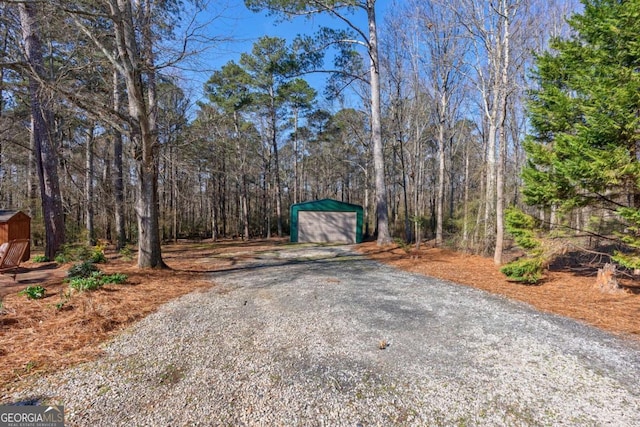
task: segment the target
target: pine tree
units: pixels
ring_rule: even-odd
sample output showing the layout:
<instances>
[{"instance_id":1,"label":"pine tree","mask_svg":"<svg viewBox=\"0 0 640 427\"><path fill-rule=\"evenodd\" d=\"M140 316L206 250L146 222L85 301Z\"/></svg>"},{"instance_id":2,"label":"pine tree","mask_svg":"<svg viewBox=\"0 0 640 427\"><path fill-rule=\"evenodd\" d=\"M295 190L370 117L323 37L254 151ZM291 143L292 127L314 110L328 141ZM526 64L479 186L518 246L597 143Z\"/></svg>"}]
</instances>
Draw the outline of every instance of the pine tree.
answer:
<instances>
[{"instance_id":1,"label":"pine tree","mask_svg":"<svg viewBox=\"0 0 640 427\"><path fill-rule=\"evenodd\" d=\"M569 39L557 39L551 42L551 51L538 56L535 74L539 89L530 92L529 113L533 132L524 143L529 162L523 172L525 202L542 207L554 207L566 213L579 206L598 206L617 211L618 218L624 220L632 217L628 211L640 211L640 36L640 1L600 0L583 0L584 11L568 20L575 34Z\"/></svg>"}]
</instances>

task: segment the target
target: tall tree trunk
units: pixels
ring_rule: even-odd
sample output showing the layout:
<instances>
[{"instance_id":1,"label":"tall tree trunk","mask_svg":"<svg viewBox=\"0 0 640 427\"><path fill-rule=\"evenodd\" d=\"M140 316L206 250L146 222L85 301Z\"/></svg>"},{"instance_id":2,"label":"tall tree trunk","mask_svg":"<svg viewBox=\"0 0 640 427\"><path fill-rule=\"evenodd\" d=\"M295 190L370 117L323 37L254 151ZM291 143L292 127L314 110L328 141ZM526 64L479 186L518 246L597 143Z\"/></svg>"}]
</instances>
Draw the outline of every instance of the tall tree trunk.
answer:
<instances>
[{"instance_id":1,"label":"tall tree trunk","mask_svg":"<svg viewBox=\"0 0 640 427\"><path fill-rule=\"evenodd\" d=\"M113 196L112 175L112 160L111 155L112 145L107 143L104 148L102 155L104 162L104 166L102 173L100 187L102 188L103 200L108 200ZM111 207L104 209L104 215L100 215L99 219L103 221L104 227L103 225L104 232L103 237L108 241L112 241L113 234L112 231L112 215L113 211ZM112 202L107 204L112 205Z\"/></svg>"},{"instance_id":2,"label":"tall tree trunk","mask_svg":"<svg viewBox=\"0 0 640 427\"><path fill-rule=\"evenodd\" d=\"M246 174L243 174L241 180L241 186L240 190L241 194L241 210L243 229L243 240L249 240L250 236L249 223L249 213L247 191L247 179Z\"/></svg>"},{"instance_id":3,"label":"tall tree trunk","mask_svg":"<svg viewBox=\"0 0 640 427\"><path fill-rule=\"evenodd\" d=\"M445 177L445 117L447 106L447 102L446 93L442 93L441 96L439 109L440 109L437 140L438 146L438 183L436 201L436 245L441 246L443 242L444 203Z\"/></svg>"},{"instance_id":4,"label":"tall tree trunk","mask_svg":"<svg viewBox=\"0 0 640 427\"><path fill-rule=\"evenodd\" d=\"M124 190L123 167L123 139L122 134L115 127L112 132L113 142L113 166L114 171L113 178L116 238L116 250L123 249L126 245L125 210ZM113 107L114 111L119 112L121 103L120 78L118 71L114 69L113 74Z\"/></svg>"},{"instance_id":5,"label":"tall tree trunk","mask_svg":"<svg viewBox=\"0 0 640 427\"><path fill-rule=\"evenodd\" d=\"M57 156L54 142L52 138L53 114L47 100L42 99L45 93L40 82L45 79L44 66L41 41L37 24L37 18L34 3L29 1L18 4L26 59L30 68L29 87L32 120L31 121L31 129L34 140L34 150L39 180L46 239L45 256L51 259L55 257L65 238L64 219L57 167Z\"/></svg>"},{"instance_id":6,"label":"tall tree trunk","mask_svg":"<svg viewBox=\"0 0 640 427\"><path fill-rule=\"evenodd\" d=\"M496 186L496 238L494 254L494 263L498 266L502 264L502 258L504 235L504 207L505 203L504 196L504 181L506 154L506 141L502 138L505 138L504 123L500 127L500 146L497 169Z\"/></svg>"},{"instance_id":7,"label":"tall tree trunk","mask_svg":"<svg viewBox=\"0 0 640 427\"><path fill-rule=\"evenodd\" d=\"M413 186L414 220L415 246L418 251L420 249L422 234L422 211L420 208L420 185L422 177L422 157L420 151L420 136L419 127L416 125L416 134L414 138L414 150L413 157L414 169L412 175Z\"/></svg>"},{"instance_id":8,"label":"tall tree trunk","mask_svg":"<svg viewBox=\"0 0 640 427\"><path fill-rule=\"evenodd\" d=\"M175 150L173 147L171 157L171 187L170 191L171 195L171 207L172 227L171 237L175 244L178 240L179 223L178 222L178 176L177 169L176 160L173 156L173 151Z\"/></svg>"},{"instance_id":9,"label":"tall tree trunk","mask_svg":"<svg viewBox=\"0 0 640 427\"><path fill-rule=\"evenodd\" d=\"M282 212L282 206L281 186L278 148L277 143L277 121L275 108L272 104L272 116L271 120L272 134L271 136L272 140L274 167L275 189L275 198L277 222L277 231L278 237L282 237L283 233Z\"/></svg>"},{"instance_id":10,"label":"tall tree trunk","mask_svg":"<svg viewBox=\"0 0 640 427\"><path fill-rule=\"evenodd\" d=\"M492 108L487 117L489 128L487 136L486 163L485 203L484 220L484 239L483 251L485 254L488 249L489 243L495 231L495 225L496 187L496 165L497 111L497 100L494 100Z\"/></svg>"},{"instance_id":11,"label":"tall tree trunk","mask_svg":"<svg viewBox=\"0 0 640 427\"><path fill-rule=\"evenodd\" d=\"M468 231L469 215L469 190L470 184L469 180L470 170L470 160L469 145L470 141L465 136L464 161L464 191L463 212L464 210L463 219L463 233L462 240L465 251L468 250L469 243L468 241L469 229Z\"/></svg>"},{"instance_id":12,"label":"tall tree trunk","mask_svg":"<svg viewBox=\"0 0 640 427\"><path fill-rule=\"evenodd\" d=\"M37 172L38 168L36 164L35 153L35 139L32 133L30 135L30 148L28 159L27 195L28 199L28 212L33 221L38 215L37 202L38 178L38 174Z\"/></svg>"},{"instance_id":13,"label":"tall tree trunk","mask_svg":"<svg viewBox=\"0 0 640 427\"><path fill-rule=\"evenodd\" d=\"M7 193L5 189L6 185L4 181L5 181L5 173L3 163L3 146L0 142L0 206L9 206L6 200L3 199L3 195ZM0 101L0 120L2 117L2 106ZM2 90L0 89L0 98L1 100L2 94ZM1 88L2 83L0 79L0 87Z\"/></svg>"},{"instance_id":14,"label":"tall tree trunk","mask_svg":"<svg viewBox=\"0 0 640 427\"><path fill-rule=\"evenodd\" d=\"M5 104L4 100L5 68L0 65L0 120L4 116ZM5 193L5 174L3 162L3 145L0 143L0 192ZM0 52L3 58L7 56L8 30L8 26L5 25L2 37ZM10 206L5 199L4 201L0 195L0 206L3 205ZM4 17L7 6L2 4L2 16Z\"/></svg>"},{"instance_id":15,"label":"tall tree trunk","mask_svg":"<svg viewBox=\"0 0 640 427\"><path fill-rule=\"evenodd\" d=\"M483 211L482 209L486 201L481 197L479 201L478 209L476 215L475 227L472 240L474 248L474 252L482 252L485 245L482 242L484 241L484 237L480 238L480 233L483 216ZM482 171L484 175L481 174L480 179L480 188L478 194L485 194L486 175L487 173L486 168L487 160L487 146L486 137L483 136L482 141L482 146L481 150L482 154L482 160L481 164L485 165L485 167Z\"/></svg>"},{"instance_id":16,"label":"tall tree trunk","mask_svg":"<svg viewBox=\"0 0 640 427\"><path fill-rule=\"evenodd\" d=\"M143 148L143 160L142 171L143 181L140 187L144 196L140 198L140 203L138 207L138 224L143 236L148 238L140 239L139 246L143 250L139 252L138 263L139 267L145 267L162 268L166 267L161 256L161 244L159 222L158 175L159 145L158 141L156 77L153 48L153 37L151 33L152 19L152 0L145 0L144 5L144 17L142 29L143 39L144 65L145 71L147 95L146 100L148 121L142 130ZM140 106L144 107L144 94L143 101ZM139 111L145 111L142 107Z\"/></svg>"},{"instance_id":17,"label":"tall tree trunk","mask_svg":"<svg viewBox=\"0 0 640 427\"><path fill-rule=\"evenodd\" d=\"M298 155L299 157L298 136L298 117L299 113L297 107L294 112L294 116L293 149L293 161L294 165L293 172L294 170L293 191L293 202L294 204L298 203L299 197L298 190L299 174Z\"/></svg>"},{"instance_id":18,"label":"tall tree trunk","mask_svg":"<svg viewBox=\"0 0 640 427\"><path fill-rule=\"evenodd\" d=\"M120 57L124 80L127 88L129 114L132 118L131 127L131 140L135 144L138 178L136 209L138 228L138 268L162 268L166 267L162 259L159 224L159 210L157 189L158 153L157 132L155 118L156 111L155 98L155 77L150 34L150 13L147 2L143 13L147 16L143 23L143 45L141 49L136 37L131 4L128 0L117 0L117 8L112 9L117 48ZM146 69L147 92L146 96L143 82L142 69ZM144 53L146 61L140 56Z\"/></svg>"},{"instance_id":19,"label":"tall tree trunk","mask_svg":"<svg viewBox=\"0 0 640 427\"><path fill-rule=\"evenodd\" d=\"M236 154L237 158L240 163L239 172L239 183L240 211L242 226L242 236L243 240L247 240L250 238L249 231L248 197L247 192L246 160L246 153L242 150L238 111L233 111L236 148Z\"/></svg>"},{"instance_id":20,"label":"tall tree trunk","mask_svg":"<svg viewBox=\"0 0 640 427\"><path fill-rule=\"evenodd\" d=\"M95 246L96 242L95 236L94 217L94 153L94 129L93 126L89 129L89 133L87 136L85 160L86 161L85 172L85 221L87 233L87 244L90 246Z\"/></svg>"},{"instance_id":21,"label":"tall tree trunk","mask_svg":"<svg viewBox=\"0 0 640 427\"><path fill-rule=\"evenodd\" d=\"M500 76L499 99L498 109L501 115L499 129L499 141L500 145L496 181L496 239L494 255L494 263L499 266L502 262L502 258L504 234L504 209L505 165L507 152L506 131L506 113L508 92L510 51L510 21L509 8L505 0L501 0L501 4L503 25L503 34L501 42L502 60L502 66Z\"/></svg>"},{"instance_id":22,"label":"tall tree trunk","mask_svg":"<svg viewBox=\"0 0 640 427\"><path fill-rule=\"evenodd\" d=\"M400 132L400 155L402 175L403 189L404 220L405 230L405 241L410 242L412 241L410 220L409 217L408 192L408 188L406 168L404 154L403 134Z\"/></svg>"},{"instance_id":23,"label":"tall tree trunk","mask_svg":"<svg viewBox=\"0 0 640 427\"><path fill-rule=\"evenodd\" d=\"M367 0L367 6L369 38L370 73L371 95L371 116L372 138L376 194L375 197L376 201L377 237L377 244L380 246L390 244L392 241L389 229L387 201L385 178L385 170L384 155L381 126L381 102L379 61L376 20L375 7L375 0Z\"/></svg>"},{"instance_id":24,"label":"tall tree trunk","mask_svg":"<svg viewBox=\"0 0 640 427\"><path fill-rule=\"evenodd\" d=\"M148 134L145 134L140 137L143 150L143 155L142 160L138 164L138 198L136 204L136 211L138 222L139 243L138 260L138 267L143 268L161 268L165 267L161 257L161 253L157 188L157 175L156 154L151 142L152 136Z\"/></svg>"},{"instance_id":25,"label":"tall tree trunk","mask_svg":"<svg viewBox=\"0 0 640 427\"><path fill-rule=\"evenodd\" d=\"M403 116L401 107L402 93L401 84L397 83L395 86L395 99L393 111L394 131L398 144L400 164L402 184L401 183L402 189L404 216L404 240L408 243L412 242L412 230L409 215L408 191L409 192L407 176L407 166L405 160L405 153L404 144L405 134L403 130Z\"/></svg>"},{"instance_id":26,"label":"tall tree trunk","mask_svg":"<svg viewBox=\"0 0 640 427\"><path fill-rule=\"evenodd\" d=\"M370 186L369 169L367 164L364 168L364 187L365 185L364 192L364 211L363 215L364 225L364 234L369 237L370 231L370 218L369 211L370 213L369 200L369 188Z\"/></svg>"},{"instance_id":27,"label":"tall tree trunk","mask_svg":"<svg viewBox=\"0 0 640 427\"><path fill-rule=\"evenodd\" d=\"M216 208L215 204L212 204L211 208L212 234L212 241L216 242L218 239L218 224L217 217ZM214 196L211 200L215 200Z\"/></svg>"},{"instance_id":28,"label":"tall tree trunk","mask_svg":"<svg viewBox=\"0 0 640 427\"><path fill-rule=\"evenodd\" d=\"M261 199L262 211L263 237L270 238L271 236L271 216L269 212L269 198L270 190L269 192L270 168L270 161L266 148L263 151L263 160L262 158L263 167L261 185L261 189L262 201Z\"/></svg>"}]
</instances>

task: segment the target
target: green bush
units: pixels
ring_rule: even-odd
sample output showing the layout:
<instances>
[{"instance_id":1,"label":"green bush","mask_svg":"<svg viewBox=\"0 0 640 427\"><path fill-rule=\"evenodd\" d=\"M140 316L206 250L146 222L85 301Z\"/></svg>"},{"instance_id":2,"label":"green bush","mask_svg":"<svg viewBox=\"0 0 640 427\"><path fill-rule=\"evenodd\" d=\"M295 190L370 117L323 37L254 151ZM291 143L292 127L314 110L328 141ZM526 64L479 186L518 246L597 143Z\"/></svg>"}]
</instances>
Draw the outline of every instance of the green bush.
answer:
<instances>
[{"instance_id":1,"label":"green bush","mask_svg":"<svg viewBox=\"0 0 640 427\"><path fill-rule=\"evenodd\" d=\"M99 244L95 246L94 246L90 252L89 258L88 259L95 263L106 263L107 261L104 251L106 247L100 244Z\"/></svg>"},{"instance_id":2,"label":"green bush","mask_svg":"<svg viewBox=\"0 0 640 427\"><path fill-rule=\"evenodd\" d=\"M640 210L635 208L625 207L618 209L617 213L627 223L623 233L617 232L616 234L627 247L625 251L616 251L611 259L623 267L630 269L636 269L640 268Z\"/></svg>"},{"instance_id":3,"label":"green bush","mask_svg":"<svg viewBox=\"0 0 640 427\"><path fill-rule=\"evenodd\" d=\"M82 245L80 245L75 247L72 251L72 256L74 260L83 261L91 260L91 257L93 252L88 246Z\"/></svg>"},{"instance_id":4,"label":"green bush","mask_svg":"<svg viewBox=\"0 0 640 427\"><path fill-rule=\"evenodd\" d=\"M536 239L534 231L536 224L535 219L531 216L514 207L509 207L505 213L505 227L507 232L512 235L517 245L521 247L522 249L530 251L540 247L540 241Z\"/></svg>"},{"instance_id":5,"label":"green bush","mask_svg":"<svg viewBox=\"0 0 640 427\"><path fill-rule=\"evenodd\" d=\"M65 244L63 245L62 245L59 251L54 259L58 264L62 264L70 262L74 260L73 252L71 247L69 244Z\"/></svg>"},{"instance_id":6,"label":"green bush","mask_svg":"<svg viewBox=\"0 0 640 427\"><path fill-rule=\"evenodd\" d=\"M56 256L55 261L60 264L62 264L73 261L90 261L94 263L106 263L107 261L104 251L104 246L98 245L94 247L90 247L85 245L64 245Z\"/></svg>"},{"instance_id":7,"label":"green bush","mask_svg":"<svg viewBox=\"0 0 640 427\"><path fill-rule=\"evenodd\" d=\"M102 273L98 271L94 271L89 277L75 277L69 280L69 286L73 289L80 291L86 291L99 289L104 284L101 279Z\"/></svg>"},{"instance_id":8,"label":"green bush","mask_svg":"<svg viewBox=\"0 0 640 427\"><path fill-rule=\"evenodd\" d=\"M40 263L49 262L49 260L47 256L43 255L36 255L32 257L32 261L36 263Z\"/></svg>"},{"instance_id":9,"label":"green bush","mask_svg":"<svg viewBox=\"0 0 640 427\"><path fill-rule=\"evenodd\" d=\"M395 238L394 241L404 252L409 253L410 253L411 249L411 245L404 240L404 239L399 238Z\"/></svg>"},{"instance_id":10,"label":"green bush","mask_svg":"<svg viewBox=\"0 0 640 427\"><path fill-rule=\"evenodd\" d=\"M509 207L505 213L505 229L514 239L516 244L526 252L526 257L504 265L500 270L510 280L523 283L532 284L538 283L542 278L545 262L545 255L541 240L536 237L536 220L531 216L514 207Z\"/></svg>"},{"instance_id":11,"label":"green bush","mask_svg":"<svg viewBox=\"0 0 640 427\"><path fill-rule=\"evenodd\" d=\"M60 292L60 300L59 302L55 304L56 309L58 310L62 310L66 304L70 301L72 293L70 290L66 292L65 293L62 289Z\"/></svg>"},{"instance_id":12,"label":"green bush","mask_svg":"<svg viewBox=\"0 0 640 427\"><path fill-rule=\"evenodd\" d=\"M126 282L127 278L127 276L123 274L119 273L115 273L117 274L110 275L106 275L102 276L102 280L104 284L120 284Z\"/></svg>"},{"instance_id":13,"label":"green bush","mask_svg":"<svg viewBox=\"0 0 640 427\"><path fill-rule=\"evenodd\" d=\"M510 280L530 284L536 284L542 279L543 261L541 257L536 257L534 258L526 258L517 260L507 264L500 269L501 272L507 276Z\"/></svg>"},{"instance_id":14,"label":"green bush","mask_svg":"<svg viewBox=\"0 0 640 427\"><path fill-rule=\"evenodd\" d=\"M133 259L133 255L132 251L128 246L124 246L119 252L120 255L124 261L129 261Z\"/></svg>"},{"instance_id":15,"label":"green bush","mask_svg":"<svg viewBox=\"0 0 640 427\"><path fill-rule=\"evenodd\" d=\"M99 271L97 265L96 267L92 261L87 260L79 263L74 264L68 271L67 276L69 278L87 278L91 276L93 272Z\"/></svg>"},{"instance_id":16,"label":"green bush","mask_svg":"<svg viewBox=\"0 0 640 427\"><path fill-rule=\"evenodd\" d=\"M29 299L40 299L44 297L46 292L45 288L41 286L28 286L28 287L17 293L20 295L25 295Z\"/></svg>"},{"instance_id":17,"label":"green bush","mask_svg":"<svg viewBox=\"0 0 640 427\"><path fill-rule=\"evenodd\" d=\"M59 264L64 264L73 260L66 254L60 253L56 255L56 256L54 259L55 262Z\"/></svg>"},{"instance_id":18,"label":"green bush","mask_svg":"<svg viewBox=\"0 0 640 427\"><path fill-rule=\"evenodd\" d=\"M89 259L91 261L94 263L106 263L107 261L106 257L103 251L98 249L97 249L92 252L92 253Z\"/></svg>"},{"instance_id":19,"label":"green bush","mask_svg":"<svg viewBox=\"0 0 640 427\"><path fill-rule=\"evenodd\" d=\"M107 284L120 284L126 282L127 276L119 273L111 275L106 275L100 271L93 271L89 277L76 277L69 280L69 286L73 289L80 291L89 291L98 289Z\"/></svg>"}]
</instances>

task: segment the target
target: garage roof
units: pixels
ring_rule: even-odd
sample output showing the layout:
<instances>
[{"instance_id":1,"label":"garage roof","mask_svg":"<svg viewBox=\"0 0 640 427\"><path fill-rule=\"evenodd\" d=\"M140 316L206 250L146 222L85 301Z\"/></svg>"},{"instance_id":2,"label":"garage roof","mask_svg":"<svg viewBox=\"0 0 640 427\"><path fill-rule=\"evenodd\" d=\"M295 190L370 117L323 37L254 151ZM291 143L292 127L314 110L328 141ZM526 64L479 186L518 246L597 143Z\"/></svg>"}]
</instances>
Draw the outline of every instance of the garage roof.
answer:
<instances>
[{"instance_id":1,"label":"garage roof","mask_svg":"<svg viewBox=\"0 0 640 427\"><path fill-rule=\"evenodd\" d=\"M363 208L361 206L332 199L320 199L322 200L309 201L292 205L290 210L291 214L291 242L298 242L299 232L298 222L299 218L299 212L304 211L327 212L354 212L356 215L356 222L355 239L356 243L362 243L363 213Z\"/></svg>"}]
</instances>

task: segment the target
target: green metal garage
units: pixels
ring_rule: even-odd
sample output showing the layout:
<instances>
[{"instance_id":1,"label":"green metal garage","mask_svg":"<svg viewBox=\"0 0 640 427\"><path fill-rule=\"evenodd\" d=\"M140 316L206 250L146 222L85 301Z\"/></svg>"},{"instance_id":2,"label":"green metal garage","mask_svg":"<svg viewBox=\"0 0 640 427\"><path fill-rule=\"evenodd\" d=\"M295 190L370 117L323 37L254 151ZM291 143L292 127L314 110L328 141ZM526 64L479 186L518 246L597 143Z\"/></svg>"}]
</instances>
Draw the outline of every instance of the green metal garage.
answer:
<instances>
[{"instance_id":1,"label":"green metal garage","mask_svg":"<svg viewBox=\"0 0 640 427\"><path fill-rule=\"evenodd\" d=\"M342 243L361 243L363 232L363 210L361 206L330 199L323 199L295 204L291 206L290 214L291 218L291 242Z\"/></svg>"}]
</instances>

